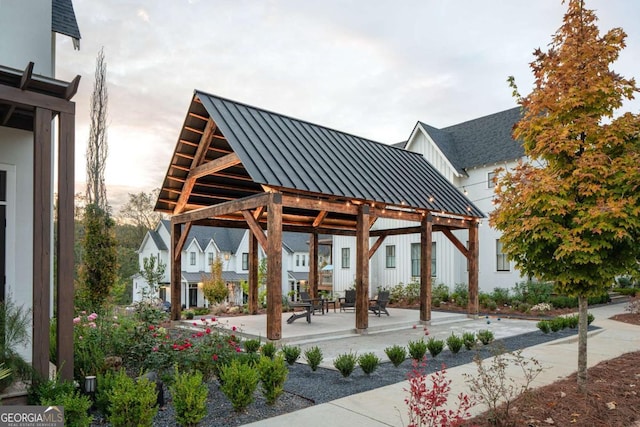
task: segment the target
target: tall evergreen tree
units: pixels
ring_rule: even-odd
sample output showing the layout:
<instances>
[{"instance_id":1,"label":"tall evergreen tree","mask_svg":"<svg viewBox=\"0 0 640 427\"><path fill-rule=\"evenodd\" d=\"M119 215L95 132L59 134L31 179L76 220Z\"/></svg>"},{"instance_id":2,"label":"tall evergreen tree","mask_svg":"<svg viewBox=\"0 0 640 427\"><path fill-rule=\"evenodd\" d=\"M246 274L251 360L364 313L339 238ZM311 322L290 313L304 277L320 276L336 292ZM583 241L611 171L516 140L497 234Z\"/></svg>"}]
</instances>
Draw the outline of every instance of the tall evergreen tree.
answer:
<instances>
[{"instance_id":1,"label":"tall evergreen tree","mask_svg":"<svg viewBox=\"0 0 640 427\"><path fill-rule=\"evenodd\" d=\"M578 297L580 314L578 356L578 384L584 391L587 381L587 297L604 292L613 282L615 277L637 268L640 257L640 153L640 115L631 113L617 114L626 99L631 99L638 90L634 80L624 78L609 68L624 47L626 34L618 27L601 36L596 25L597 17L593 11L585 8L583 0L569 0L563 23L554 36L547 52L537 49L531 66L535 79L534 89L527 97L521 97L511 77L511 83L523 111L523 119L515 126L514 137L522 141L528 161L519 163L512 171L503 171L496 186L497 209L491 214L491 224L503 232L501 239L506 252L523 274L554 282L559 291Z\"/></svg>"}]
</instances>

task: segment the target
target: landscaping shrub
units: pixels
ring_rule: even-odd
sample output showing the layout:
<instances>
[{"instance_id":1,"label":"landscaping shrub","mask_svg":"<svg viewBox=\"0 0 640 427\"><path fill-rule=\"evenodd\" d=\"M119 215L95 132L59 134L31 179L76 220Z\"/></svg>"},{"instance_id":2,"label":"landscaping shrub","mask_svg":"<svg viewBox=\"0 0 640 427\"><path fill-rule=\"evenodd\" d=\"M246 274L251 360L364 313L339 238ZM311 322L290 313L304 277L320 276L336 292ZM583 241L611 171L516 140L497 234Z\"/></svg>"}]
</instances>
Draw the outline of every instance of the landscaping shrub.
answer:
<instances>
[{"instance_id":1,"label":"landscaping shrub","mask_svg":"<svg viewBox=\"0 0 640 427\"><path fill-rule=\"evenodd\" d=\"M491 300L488 300L485 305L485 308L488 310L492 311L496 310L496 309L498 305L495 301Z\"/></svg>"},{"instance_id":2,"label":"landscaping shrub","mask_svg":"<svg viewBox=\"0 0 640 427\"><path fill-rule=\"evenodd\" d=\"M430 337L427 342L427 348L432 357L434 358L440 353L441 353L444 347L444 341L433 337Z\"/></svg>"},{"instance_id":3,"label":"landscaping shrub","mask_svg":"<svg viewBox=\"0 0 640 427\"><path fill-rule=\"evenodd\" d=\"M432 298L432 306L436 308L440 307L441 305L441 300L439 298L435 297L436 298Z\"/></svg>"},{"instance_id":4,"label":"landscaping shrub","mask_svg":"<svg viewBox=\"0 0 640 427\"><path fill-rule=\"evenodd\" d=\"M277 349L276 345L272 342L267 342L262 346L260 350L261 354L262 355L267 357L273 359L277 351Z\"/></svg>"},{"instance_id":5,"label":"landscaping shrub","mask_svg":"<svg viewBox=\"0 0 640 427\"><path fill-rule=\"evenodd\" d=\"M197 307L193 309L193 312L195 316L200 316L207 315L210 313L210 309L205 307Z\"/></svg>"},{"instance_id":6,"label":"landscaping shrub","mask_svg":"<svg viewBox=\"0 0 640 427\"><path fill-rule=\"evenodd\" d=\"M193 320L195 315L194 311L188 310L184 312L185 319L189 320Z\"/></svg>"},{"instance_id":7,"label":"landscaping shrub","mask_svg":"<svg viewBox=\"0 0 640 427\"><path fill-rule=\"evenodd\" d=\"M64 407L64 426L71 427L89 427L94 417L89 414L89 410L92 404L90 398L86 395L81 394L79 390L75 389L71 390L66 389L63 391L59 391L54 398L50 396L41 400L38 405L49 406L60 406Z\"/></svg>"},{"instance_id":8,"label":"landscaping shrub","mask_svg":"<svg viewBox=\"0 0 640 427\"><path fill-rule=\"evenodd\" d=\"M456 354L459 352L464 344L464 339L452 333L451 336L448 337L446 341L447 346L451 352L451 353Z\"/></svg>"},{"instance_id":9,"label":"landscaping shrub","mask_svg":"<svg viewBox=\"0 0 640 427\"><path fill-rule=\"evenodd\" d=\"M110 415L110 394L116 379L116 372L109 370L103 374L98 374L97 379L95 401L96 408L104 415L107 417Z\"/></svg>"},{"instance_id":10,"label":"landscaping shrub","mask_svg":"<svg viewBox=\"0 0 640 427\"><path fill-rule=\"evenodd\" d=\"M468 287L466 283L462 283L455 284L453 293L451 295L451 300L457 305L461 307L466 307L468 304Z\"/></svg>"},{"instance_id":11,"label":"landscaping shrub","mask_svg":"<svg viewBox=\"0 0 640 427\"><path fill-rule=\"evenodd\" d=\"M286 361L289 365L293 365L298 359L301 353L301 351L300 347L296 346L290 346L284 345L281 349L283 354Z\"/></svg>"},{"instance_id":12,"label":"landscaping shrub","mask_svg":"<svg viewBox=\"0 0 640 427\"><path fill-rule=\"evenodd\" d=\"M360 367L367 376L376 370L380 363L380 360L374 353L370 352L362 355L358 358L358 363Z\"/></svg>"},{"instance_id":13,"label":"landscaping shrub","mask_svg":"<svg viewBox=\"0 0 640 427\"><path fill-rule=\"evenodd\" d=\"M405 300L406 299L406 295L404 285L401 283L398 284L390 288L390 296L389 294L390 301L388 301L392 304L396 304L401 302Z\"/></svg>"},{"instance_id":14,"label":"landscaping shrub","mask_svg":"<svg viewBox=\"0 0 640 427\"><path fill-rule=\"evenodd\" d=\"M449 288L446 284L442 283L441 283L432 288L432 298L434 299L438 299L443 302L448 302L450 297L450 293Z\"/></svg>"},{"instance_id":15,"label":"landscaping shrub","mask_svg":"<svg viewBox=\"0 0 640 427\"><path fill-rule=\"evenodd\" d=\"M74 379L84 388L84 378L89 375L96 375L103 372L105 366L104 362L106 358L101 321L96 313L87 314L84 311L73 320L74 326Z\"/></svg>"},{"instance_id":16,"label":"landscaping shrub","mask_svg":"<svg viewBox=\"0 0 640 427\"><path fill-rule=\"evenodd\" d=\"M592 313L588 313L587 318L587 322L589 326L595 319L594 315Z\"/></svg>"},{"instance_id":17,"label":"landscaping shrub","mask_svg":"<svg viewBox=\"0 0 640 427\"><path fill-rule=\"evenodd\" d=\"M486 307L490 300L491 301L492 301L491 296L490 294L480 291L478 297L479 305L483 307Z\"/></svg>"},{"instance_id":18,"label":"landscaping shrub","mask_svg":"<svg viewBox=\"0 0 640 427\"><path fill-rule=\"evenodd\" d=\"M254 400L254 393L257 387L259 379L259 375L258 371L247 364L235 359L228 364L221 366L219 375L221 383L221 390L230 401L235 411L238 412L247 407Z\"/></svg>"},{"instance_id":19,"label":"landscaping shrub","mask_svg":"<svg viewBox=\"0 0 640 427\"><path fill-rule=\"evenodd\" d=\"M462 336L463 341L464 345L467 350L471 350L474 347L477 340L475 333L471 332L464 332Z\"/></svg>"},{"instance_id":20,"label":"landscaping shrub","mask_svg":"<svg viewBox=\"0 0 640 427\"><path fill-rule=\"evenodd\" d=\"M557 332L565 327L565 323L562 317L558 317L554 318L549 321L549 325L551 329L552 332Z\"/></svg>"},{"instance_id":21,"label":"landscaping shrub","mask_svg":"<svg viewBox=\"0 0 640 427\"><path fill-rule=\"evenodd\" d=\"M640 289L640 288L635 287L631 287L633 288L614 288L613 291L626 296L634 297L639 293Z\"/></svg>"},{"instance_id":22,"label":"landscaping shrub","mask_svg":"<svg viewBox=\"0 0 640 427\"><path fill-rule=\"evenodd\" d=\"M124 370L120 370L115 377L112 388L108 394L110 411L109 422L115 427L152 426L153 419L158 410L156 405L157 401L156 384L145 378L141 378L136 381L129 377Z\"/></svg>"},{"instance_id":23,"label":"landscaping shrub","mask_svg":"<svg viewBox=\"0 0 640 427\"><path fill-rule=\"evenodd\" d=\"M532 306L529 303L524 302L517 304L514 308L518 311L524 313L528 313L531 309Z\"/></svg>"},{"instance_id":24,"label":"landscaping shrub","mask_svg":"<svg viewBox=\"0 0 640 427\"><path fill-rule=\"evenodd\" d=\"M524 281L516 284L514 288L511 290L512 298L512 305L514 300L518 300L533 305L544 302L548 302L553 292L553 283L530 281Z\"/></svg>"},{"instance_id":25,"label":"landscaping shrub","mask_svg":"<svg viewBox=\"0 0 640 427\"><path fill-rule=\"evenodd\" d=\"M259 339L248 339L243 342L243 346L246 352L249 353L256 353L260 348L261 343Z\"/></svg>"},{"instance_id":26,"label":"landscaping shrub","mask_svg":"<svg viewBox=\"0 0 640 427\"><path fill-rule=\"evenodd\" d=\"M333 365L345 378L351 375L355 368L358 359L356 355L352 353L344 353L338 355L334 360Z\"/></svg>"},{"instance_id":27,"label":"landscaping shrub","mask_svg":"<svg viewBox=\"0 0 640 427\"><path fill-rule=\"evenodd\" d=\"M304 351L304 355L306 360L312 371L316 371L323 359L323 354L321 348L314 346Z\"/></svg>"},{"instance_id":28,"label":"landscaping shrub","mask_svg":"<svg viewBox=\"0 0 640 427\"><path fill-rule=\"evenodd\" d=\"M477 336L478 340L484 345L488 345L490 343L494 340L494 335L492 331L488 330L479 330Z\"/></svg>"},{"instance_id":29,"label":"landscaping shrub","mask_svg":"<svg viewBox=\"0 0 640 427\"><path fill-rule=\"evenodd\" d=\"M566 327L571 328L577 328L579 324L579 315L571 315L565 317L565 321Z\"/></svg>"},{"instance_id":30,"label":"landscaping shrub","mask_svg":"<svg viewBox=\"0 0 640 427\"><path fill-rule=\"evenodd\" d=\"M408 352L411 358L415 360L420 361L424 358L427 350L427 344L421 339L416 341L408 341Z\"/></svg>"},{"instance_id":31,"label":"landscaping shrub","mask_svg":"<svg viewBox=\"0 0 640 427\"><path fill-rule=\"evenodd\" d=\"M395 367L397 367L403 363L407 356L406 350L404 346L396 345L385 348L385 353Z\"/></svg>"},{"instance_id":32,"label":"landscaping shrub","mask_svg":"<svg viewBox=\"0 0 640 427\"><path fill-rule=\"evenodd\" d=\"M420 292L420 284L415 280L408 283L405 287L405 299L408 304L412 304L419 300Z\"/></svg>"},{"instance_id":33,"label":"landscaping shrub","mask_svg":"<svg viewBox=\"0 0 640 427\"><path fill-rule=\"evenodd\" d=\"M180 373L176 365L174 369L173 383L169 388L172 398L177 421L180 425L192 427L197 425L207 414L206 407L206 402L208 394L208 389L207 384L203 382L203 378L201 373L197 371L192 373Z\"/></svg>"},{"instance_id":34,"label":"landscaping shrub","mask_svg":"<svg viewBox=\"0 0 640 427\"><path fill-rule=\"evenodd\" d=\"M509 289L497 287L495 287L491 295L492 300L498 305L502 306L510 303L511 299L509 295Z\"/></svg>"},{"instance_id":35,"label":"landscaping shrub","mask_svg":"<svg viewBox=\"0 0 640 427\"><path fill-rule=\"evenodd\" d=\"M551 330L550 322L547 320L541 320L543 321L539 321L536 325L542 332L546 334L550 332Z\"/></svg>"},{"instance_id":36,"label":"landscaping shrub","mask_svg":"<svg viewBox=\"0 0 640 427\"><path fill-rule=\"evenodd\" d=\"M268 405L273 405L277 399L283 392L283 387L288 375L288 370L286 366L284 358L281 356L270 357L262 356L258 365L258 371L263 395L265 398Z\"/></svg>"}]
</instances>

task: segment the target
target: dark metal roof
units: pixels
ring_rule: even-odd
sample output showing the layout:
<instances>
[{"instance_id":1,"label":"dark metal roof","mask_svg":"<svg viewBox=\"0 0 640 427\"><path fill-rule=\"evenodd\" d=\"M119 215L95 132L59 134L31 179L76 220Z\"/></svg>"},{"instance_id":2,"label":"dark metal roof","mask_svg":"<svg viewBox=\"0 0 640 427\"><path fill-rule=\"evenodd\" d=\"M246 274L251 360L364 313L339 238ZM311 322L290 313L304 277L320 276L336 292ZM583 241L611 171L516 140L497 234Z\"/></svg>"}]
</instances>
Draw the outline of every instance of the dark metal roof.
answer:
<instances>
[{"instance_id":1,"label":"dark metal roof","mask_svg":"<svg viewBox=\"0 0 640 427\"><path fill-rule=\"evenodd\" d=\"M430 164L426 161L422 155L247 105L196 90L194 100L199 99L208 114L212 118L231 148L236 153L248 175L254 183L282 189L289 189L344 198L371 201L391 205L412 207L460 215L482 217L482 212L476 207Z\"/></svg>"},{"instance_id":2,"label":"dark metal roof","mask_svg":"<svg viewBox=\"0 0 640 427\"><path fill-rule=\"evenodd\" d=\"M182 271L181 274L184 280L185 280L189 283L198 283L211 278L210 272L206 272L202 271L198 272L190 272ZM222 277L223 281L228 282L235 282L248 281L248 273L237 273L234 271L222 271Z\"/></svg>"},{"instance_id":3,"label":"dark metal roof","mask_svg":"<svg viewBox=\"0 0 640 427\"><path fill-rule=\"evenodd\" d=\"M295 280L295 281L299 281L303 280L308 281L309 279L309 273L307 272L295 272L291 270L287 271L289 277Z\"/></svg>"},{"instance_id":4,"label":"dark metal roof","mask_svg":"<svg viewBox=\"0 0 640 427\"><path fill-rule=\"evenodd\" d=\"M440 129L432 127L422 122L419 122L425 130L444 154L459 172L463 173L464 169L518 159L524 155L524 150L521 142L514 140L512 136L513 127L521 119L521 111L519 106L511 109Z\"/></svg>"},{"instance_id":5,"label":"dark metal roof","mask_svg":"<svg viewBox=\"0 0 640 427\"><path fill-rule=\"evenodd\" d=\"M52 31L69 36L78 41L79 41L81 37L74 10L72 0L52 0Z\"/></svg>"}]
</instances>

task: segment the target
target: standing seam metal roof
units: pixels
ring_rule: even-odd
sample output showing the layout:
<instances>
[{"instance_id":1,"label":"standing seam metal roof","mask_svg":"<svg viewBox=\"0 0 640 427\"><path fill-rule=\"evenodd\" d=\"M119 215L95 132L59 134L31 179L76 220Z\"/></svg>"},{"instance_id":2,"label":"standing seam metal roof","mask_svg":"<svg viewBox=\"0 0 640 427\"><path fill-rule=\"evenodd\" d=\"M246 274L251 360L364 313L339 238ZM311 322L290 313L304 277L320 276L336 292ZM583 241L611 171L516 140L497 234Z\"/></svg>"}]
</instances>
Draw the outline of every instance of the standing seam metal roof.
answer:
<instances>
[{"instance_id":1,"label":"standing seam metal roof","mask_svg":"<svg viewBox=\"0 0 640 427\"><path fill-rule=\"evenodd\" d=\"M195 94L218 127L254 182L265 185L325 194L352 199L360 199L394 205L426 209L467 216L484 217L483 213L419 154L250 106L196 90Z\"/></svg>"}]
</instances>

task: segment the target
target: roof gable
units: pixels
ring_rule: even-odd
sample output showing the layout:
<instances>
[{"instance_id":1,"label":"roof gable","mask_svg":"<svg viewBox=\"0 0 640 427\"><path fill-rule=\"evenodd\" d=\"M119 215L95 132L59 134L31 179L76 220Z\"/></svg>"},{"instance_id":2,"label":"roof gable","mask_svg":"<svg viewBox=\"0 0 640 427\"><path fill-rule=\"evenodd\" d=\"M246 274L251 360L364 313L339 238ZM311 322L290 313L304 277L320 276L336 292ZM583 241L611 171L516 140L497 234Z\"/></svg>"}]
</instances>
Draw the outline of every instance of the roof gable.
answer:
<instances>
[{"instance_id":1,"label":"roof gable","mask_svg":"<svg viewBox=\"0 0 640 427\"><path fill-rule=\"evenodd\" d=\"M79 41L81 37L74 10L72 0L52 0L52 31L58 33L71 37L74 41L74 47L79 49Z\"/></svg>"}]
</instances>

